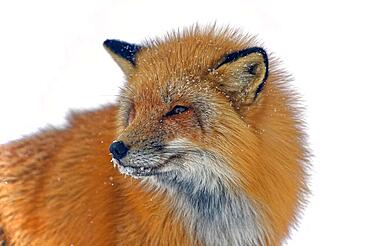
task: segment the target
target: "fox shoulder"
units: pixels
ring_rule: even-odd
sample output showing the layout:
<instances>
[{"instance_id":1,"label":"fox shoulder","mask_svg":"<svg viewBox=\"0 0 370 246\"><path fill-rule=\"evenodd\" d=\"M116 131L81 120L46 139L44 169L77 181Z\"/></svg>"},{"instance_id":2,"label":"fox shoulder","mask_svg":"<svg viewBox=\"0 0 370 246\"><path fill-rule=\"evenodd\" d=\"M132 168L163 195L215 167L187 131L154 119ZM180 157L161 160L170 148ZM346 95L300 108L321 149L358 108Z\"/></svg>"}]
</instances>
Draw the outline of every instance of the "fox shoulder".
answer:
<instances>
[{"instance_id":1,"label":"fox shoulder","mask_svg":"<svg viewBox=\"0 0 370 246\"><path fill-rule=\"evenodd\" d=\"M7 238L7 242L33 245L48 242L53 245L66 243L54 235L56 230L68 234L65 239L75 239L77 234L73 232L78 230L70 220L77 222L90 224L86 216L78 216L78 214L84 214L83 210L89 210L94 202L86 202L92 197L96 197L100 206L110 199L102 197L116 192L112 190L110 177L116 176L112 168L108 165L110 158L106 152L115 132L115 106L107 106L97 110L74 112L69 114L67 126L60 128L48 128L27 137L0 146L0 228L4 228L4 234ZM65 218L65 222L70 221L70 225L66 227L58 222L59 215ZM112 236L110 232L104 233L101 228L96 234L101 233ZM76 215L72 218L66 218L67 213ZM79 203L79 209L70 208ZM101 158L95 158L96 152ZM112 222L106 221L107 226ZM96 220L99 222L99 215ZM110 242L107 238L105 242Z\"/></svg>"}]
</instances>

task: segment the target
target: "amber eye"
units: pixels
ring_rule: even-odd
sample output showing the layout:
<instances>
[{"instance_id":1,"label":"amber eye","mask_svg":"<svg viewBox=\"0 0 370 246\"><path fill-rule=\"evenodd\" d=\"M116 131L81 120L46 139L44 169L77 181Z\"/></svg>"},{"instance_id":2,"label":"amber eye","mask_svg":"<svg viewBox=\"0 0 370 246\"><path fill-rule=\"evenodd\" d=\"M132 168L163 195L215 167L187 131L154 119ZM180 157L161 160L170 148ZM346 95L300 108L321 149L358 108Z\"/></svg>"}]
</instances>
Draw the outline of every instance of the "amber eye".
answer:
<instances>
[{"instance_id":1,"label":"amber eye","mask_svg":"<svg viewBox=\"0 0 370 246\"><path fill-rule=\"evenodd\" d=\"M173 109L165 114L165 116L169 116L176 115L186 112L188 109L189 111L189 108L185 106L177 105L173 108Z\"/></svg>"}]
</instances>

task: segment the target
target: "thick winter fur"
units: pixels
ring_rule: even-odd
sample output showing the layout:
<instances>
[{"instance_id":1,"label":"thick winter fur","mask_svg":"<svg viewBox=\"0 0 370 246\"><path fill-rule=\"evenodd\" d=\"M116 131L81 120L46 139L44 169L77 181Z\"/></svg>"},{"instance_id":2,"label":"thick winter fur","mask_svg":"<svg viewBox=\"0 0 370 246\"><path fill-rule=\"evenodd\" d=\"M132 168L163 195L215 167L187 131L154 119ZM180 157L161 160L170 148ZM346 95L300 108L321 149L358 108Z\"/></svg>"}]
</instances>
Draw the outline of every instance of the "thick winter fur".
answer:
<instances>
[{"instance_id":1,"label":"thick winter fur","mask_svg":"<svg viewBox=\"0 0 370 246\"><path fill-rule=\"evenodd\" d=\"M126 49L110 48L111 42L105 43L107 49L126 75L127 80L118 103L93 111L72 113L68 126L62 129L48 129L38 134L0 146L0 224L9 245L280 245L294 224L307 191L306 180L307 151L305 145L300 112L297 105L297 97L288 87L288 78L265 53L263 49L248 49L257 46L255 40L232 29L202 28L196 26L181 32L170 33L165 38L149 41L132 49L124 43ZM130 147L127 156L121 160L112 159L107 150L112 141L122 141ZM169 113L177 105L184 106L187 110L178 114Z\"/></svg>"}]
</instances>

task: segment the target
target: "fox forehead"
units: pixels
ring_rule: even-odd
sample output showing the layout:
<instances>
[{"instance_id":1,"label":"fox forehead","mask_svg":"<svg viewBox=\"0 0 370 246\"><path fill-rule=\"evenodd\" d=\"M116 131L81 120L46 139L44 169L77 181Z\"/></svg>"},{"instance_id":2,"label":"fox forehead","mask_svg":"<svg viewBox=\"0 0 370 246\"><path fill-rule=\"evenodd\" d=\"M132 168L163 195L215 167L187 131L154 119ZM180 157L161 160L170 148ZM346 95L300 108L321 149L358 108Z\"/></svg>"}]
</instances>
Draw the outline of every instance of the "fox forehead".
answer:
<instances>
[{"instance_id":1,"label":"fox forehead","mask_svg":"<svg viewBox=\"0 0 370 246\"><path fill-rule=\"evenodd\" d=\"M136 61L135 71L128 80L128 84L135 93L135 96L140 96L145 98L156 96L159 103L168 103L173 100L180 100L184 97L193 95L194 89L201 90L206 90L213 87L212 83L208 80L208 76L212 70L224 56L235 51L252 46L251 39L245 39L232 37L232 33L201 33L194 32L183 36L171 35L167 39L151 41L146 43L141 51L137 54Z\"/></svg>"}]
</instances>

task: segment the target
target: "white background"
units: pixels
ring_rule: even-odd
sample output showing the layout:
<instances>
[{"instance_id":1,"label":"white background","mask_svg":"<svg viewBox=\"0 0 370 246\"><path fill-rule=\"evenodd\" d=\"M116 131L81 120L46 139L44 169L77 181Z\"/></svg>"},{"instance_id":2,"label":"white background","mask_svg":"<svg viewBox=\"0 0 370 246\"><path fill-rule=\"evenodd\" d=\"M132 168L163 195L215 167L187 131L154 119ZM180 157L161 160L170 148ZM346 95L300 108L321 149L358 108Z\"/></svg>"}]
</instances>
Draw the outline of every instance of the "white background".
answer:
<instances>
[{"instance_id":1,"label":"white background","mask_svg":"<svg viewBox=\"0 0 370 246\"><path fill-rule=\"evenodd\" d=\"M195 22L206 24L217 20L219 25L229 24L259 36L269 50L282 59L284 65L295 77L294 87L304 96L310 146L314 153L311 183L312 193L298 230L293 232L286 245L370 245L369 235L370 231L370 204L369 115L370 98L369 61L370 56L369 9L365 1L268 1L238 1L234 0L212 1L147 1L141 0L119 1L95 0L65 1L19 0L15 1L1 1L0 7L0 144L20 137L48 124L59 125L64 123L64 116L69 109L92 108L114 100L123 81L120 71L102 47L102 42L107 38L116 38L139 43L146 38L164 34L168 30L189 25Z\"/></svg>"}]
</instances>

